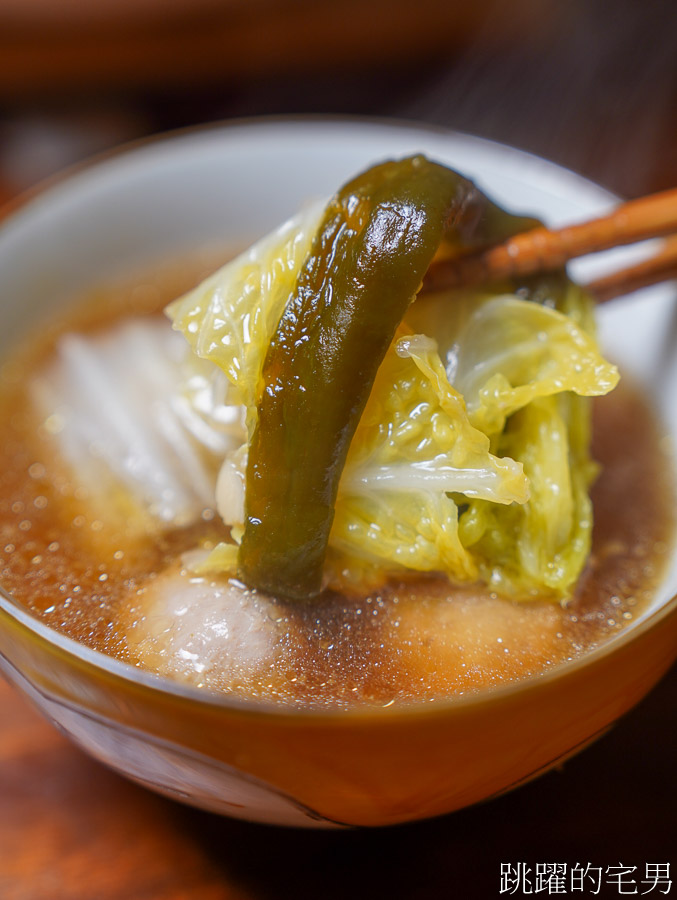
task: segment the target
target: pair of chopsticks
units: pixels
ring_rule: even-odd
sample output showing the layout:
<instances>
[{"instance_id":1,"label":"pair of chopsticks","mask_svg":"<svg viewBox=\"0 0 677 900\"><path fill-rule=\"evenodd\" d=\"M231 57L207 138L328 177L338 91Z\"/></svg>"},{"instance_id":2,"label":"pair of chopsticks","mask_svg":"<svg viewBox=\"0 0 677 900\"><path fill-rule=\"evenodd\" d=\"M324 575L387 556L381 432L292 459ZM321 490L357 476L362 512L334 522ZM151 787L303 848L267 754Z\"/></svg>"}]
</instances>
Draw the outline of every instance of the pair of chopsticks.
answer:
<instances>
[{"instance_id":1,"label":"pair of chopsticks","mask_svg":"<svg viewBox=\"0 0 677 900\"><path fill-rule=\"evenodd\" d=\"M586 222L558 229L539 227L517 235L506 241L479 252L452 259L434 260L424 279L423 290L432 291L461 286L481 284L508 277L558 269L574 258L650 239L670 236L655 255L642 262L584 285L600 303L633 291L677 276L677 188L634 200L621 205L608 215Z\"/></svg>"}]
</instances>

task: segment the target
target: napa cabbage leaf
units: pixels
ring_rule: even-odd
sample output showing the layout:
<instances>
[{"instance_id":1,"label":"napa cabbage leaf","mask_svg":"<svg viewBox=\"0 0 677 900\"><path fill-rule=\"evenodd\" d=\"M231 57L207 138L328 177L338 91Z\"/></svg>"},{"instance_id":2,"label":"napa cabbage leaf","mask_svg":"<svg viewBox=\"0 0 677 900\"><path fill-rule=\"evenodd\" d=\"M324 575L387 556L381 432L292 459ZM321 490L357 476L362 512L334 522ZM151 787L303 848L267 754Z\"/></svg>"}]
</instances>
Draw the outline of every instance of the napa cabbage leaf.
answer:
<instances>
[{"instance_id":1,"label":"napa cabbage leaf","mask_svg":"<svg viewBox=\"0 0 677 900\"><path fill-rule=\"evenodd\" d=\"M202 282L198 287L169 305L166 311L175 329L183 333L197 356L216 364L239 392L241 402L248 410L255 406L257 389L266 350L294 285L297 273L309 250L323 212L323 205L313 204L253 245Z\"/></svg>"},{"instance_id":2,"label":"napa cabbage leaf","mask_svg":"<svg viewBox=\"0 0 677 900\"><path fill-rule=\"evenodd\" d=\"M339 578L352 571L367 582L410 572L441 572L457 583L482 579L497 590L521 598L547 594L559 599L568 597L589 554L592 520L589 488L597 470L589 455L590 410L587 398L609 392L618 380L618 373L601 355L593 332L591 300L572 284L557 309L510 294L479 291L416 300L385 357L350 448L340 484L329 544L329 574ZM244 405L249 435L256 420L256 397L267 347L312 240L322 210L312 209L287 223L168 308L170 317L198 354L223 370ZM238 541L244 524L245 444L225 456L217 492L218 510ZM234 544L222 544L199 566L202 572L234 572L237 556Z\"/></svg>"}]
</instances>

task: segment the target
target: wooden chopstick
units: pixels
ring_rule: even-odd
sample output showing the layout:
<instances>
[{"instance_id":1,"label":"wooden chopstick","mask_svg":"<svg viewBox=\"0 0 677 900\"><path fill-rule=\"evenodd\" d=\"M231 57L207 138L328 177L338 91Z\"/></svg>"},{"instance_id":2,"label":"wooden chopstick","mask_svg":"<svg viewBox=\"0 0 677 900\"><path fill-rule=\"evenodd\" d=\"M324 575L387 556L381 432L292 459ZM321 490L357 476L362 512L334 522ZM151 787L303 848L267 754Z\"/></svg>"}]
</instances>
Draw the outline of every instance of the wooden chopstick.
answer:
<instances>
[{"instance_id":1,"label":"wooden chopstick","mask_svg":"<svg viewBox=\"0 0 677 900\"><path fill-rule=\"evenodd\" d=\"M598 303L602 303L654 284L671 279L677 279L677 235L672 235L664 241L663 247L654 255L639 263L609 275L590 282L584 285L585 289L592 294Z\"/></svg>"},{"instance_id":2,"label":"wooden chopstick","mask_svg":"<svg viewBox=\"0 0 677 900\"><path fill-rule=\"evenodd\" d=\"M423 281L423 291L437 291L463 285L474 285L509 277L559 269L573 258L649 239L677 233L677 188L624 203L608 215L582 223L558 229L536 228L520 234L480 252L449 259L434 260ZM614 297L629 290L620 291L620 282L614 287L602 284L600 291L616 290ZM670 274L670 265L661 259L658 264L658 272L666 268ZM641 266L644 277L651 277L651 270L647 268L648 263ZM662 273L654 281L672 276ZM628 270L632 277L638 267Z\"/></svg>"}]
</instances>

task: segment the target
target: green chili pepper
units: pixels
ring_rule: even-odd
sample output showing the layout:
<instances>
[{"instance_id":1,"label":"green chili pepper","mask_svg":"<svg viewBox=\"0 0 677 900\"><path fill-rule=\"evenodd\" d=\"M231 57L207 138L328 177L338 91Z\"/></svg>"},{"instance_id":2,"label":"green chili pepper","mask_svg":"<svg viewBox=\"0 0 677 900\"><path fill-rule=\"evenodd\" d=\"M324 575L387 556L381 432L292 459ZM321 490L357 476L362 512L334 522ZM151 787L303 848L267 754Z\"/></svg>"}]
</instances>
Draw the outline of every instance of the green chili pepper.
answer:
<instances>
[{"instance_id":1,"label":"green chili pepper","mask_svg":"<svg viewBox=\"0 0 677 900\"><path fill-rule=\"evenodd\" d=\"M262 375L257 422L250 445L246 479L245 528L239 554L239 576L251 586L291 599L311 598L322 590L323 567L339 481L352 439L382 359L439 246L445 241L445 253L474 251L534 225L533 221L505 214L459 174L419 156L375 166L345 185L331 200L266 355Z\"/></svg>"}]
</instances>

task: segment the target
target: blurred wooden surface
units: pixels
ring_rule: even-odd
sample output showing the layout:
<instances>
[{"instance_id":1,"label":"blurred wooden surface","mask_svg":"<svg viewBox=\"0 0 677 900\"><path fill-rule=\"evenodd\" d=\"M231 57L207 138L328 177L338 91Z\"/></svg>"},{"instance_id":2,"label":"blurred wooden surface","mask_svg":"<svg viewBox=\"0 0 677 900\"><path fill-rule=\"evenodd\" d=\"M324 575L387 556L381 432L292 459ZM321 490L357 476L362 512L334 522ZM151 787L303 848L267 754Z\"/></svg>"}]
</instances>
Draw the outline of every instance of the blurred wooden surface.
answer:
<instances>
[{"instance_id":1,"label":"blurred wooden surface","mask_svg":"<svg viewBox=\"0 0 677 900\"><path fill-rule=\"evenodd\" d=\"M5 2L0 4L0 98L15 102L17 97L54 96L60 92L83 93L109 88L206 85L220 78L224 84L280 73L301 72L311 79L317 71L343 67L377 67L399 58L411 69L431 58L440 58L467 44L480 29L487 38L500 42L537 35L545 12L553 7L552 0L513 0L509 7L485 0L469 3L452 0L337 0L325 3L312 0L268 0L219 2L174 0L168 10L149 0L143 3L65 4L44 0L36 5L41 14L28 15L35 3Z\"/></svg>"}]
</instances>

